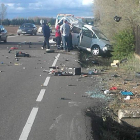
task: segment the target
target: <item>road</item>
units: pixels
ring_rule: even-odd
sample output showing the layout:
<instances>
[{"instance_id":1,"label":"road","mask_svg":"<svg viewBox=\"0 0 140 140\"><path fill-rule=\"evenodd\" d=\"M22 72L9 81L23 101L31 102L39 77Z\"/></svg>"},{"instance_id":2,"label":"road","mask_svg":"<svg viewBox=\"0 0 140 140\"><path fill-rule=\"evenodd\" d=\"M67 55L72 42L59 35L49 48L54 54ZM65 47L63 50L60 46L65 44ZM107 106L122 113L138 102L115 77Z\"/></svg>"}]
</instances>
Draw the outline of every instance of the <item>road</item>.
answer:
<instances>
[{"instance_id":1,"label":"road","mask_svg":"<svg viewBox=\"0 0 140 140\"><path fill-rule=\"evenodd\" d=\"M26 35L20 36L9 36L6 44L1 41L0 48L0 114L0 140L92 140L90 118L85 115L86 109L92 105L96 105L98 101L85 98L81 97L87 90L88 85L92 84L95 85L94 81L91 81L91 79L87 78L86 81L78 75L72 76L54 76L45 71L50 69L51 66L56 66L63 67L64 65L67 67L79 67L79 65L76 60L77 60L77 51L73 51L66 53L59 51L55 51L55 53L46 53L45 50L41 50L42 40L43 42L43 36L40 34L36 36L30 36ZM28 53L32 56L30 57L20 57L18 61L15 59L15 55L16 51L20 51ZM19 50L12 50L9 54L9 49L12 47L17 47ZM32 44L30 47L26 42L31 42ZM51 48L55 49L55 48L51 42Z\"/></svg>"}]
</instances>

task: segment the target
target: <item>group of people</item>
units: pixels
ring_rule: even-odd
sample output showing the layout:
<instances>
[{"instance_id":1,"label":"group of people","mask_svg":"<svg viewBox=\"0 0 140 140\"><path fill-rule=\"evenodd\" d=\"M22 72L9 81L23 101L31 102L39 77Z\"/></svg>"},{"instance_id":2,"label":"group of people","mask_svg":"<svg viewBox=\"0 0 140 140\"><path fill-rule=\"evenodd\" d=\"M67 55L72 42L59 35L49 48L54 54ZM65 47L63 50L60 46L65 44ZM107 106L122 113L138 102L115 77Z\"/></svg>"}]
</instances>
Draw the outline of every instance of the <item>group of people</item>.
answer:
<instances>
[{"instance_id":1,"label":"group of people","mask_svg":"<svg viewBox=\"0 0 140 140\"><path fill-rule=\"evenodd\" d=\"M58 23L58 24L55 29L56 45L57 49L59 49L63 48L64 52L65 51L71 52L70 51L72 48L72 38L70 28L69 22L68 24L67 20L64 20L62 26L61 23ZM42 49L46 48L46 44L49 50L50 49L49 40L50 34L50 30L48 24L45 24L44 22L42 29L44 37L44 42L42 48ZM63 45L61 48L61 40Z\"/></svg>"},{"instance_id":2,"label":"group of people","mask_svg":"<svg viewBox=\"0 0 140 140\"><path fill-rule=\"evenodd\" d=\"M69 52L72 48L72 39L70 27L69 22L68 24L67 20L64 20L62 26L59 22L58 25L56 27L55 38L56 36L56 44L58 49L62 48L61 47L61 40L62 38L63 49L64 51L68 51Z\"/></svg>"}]
</instances>

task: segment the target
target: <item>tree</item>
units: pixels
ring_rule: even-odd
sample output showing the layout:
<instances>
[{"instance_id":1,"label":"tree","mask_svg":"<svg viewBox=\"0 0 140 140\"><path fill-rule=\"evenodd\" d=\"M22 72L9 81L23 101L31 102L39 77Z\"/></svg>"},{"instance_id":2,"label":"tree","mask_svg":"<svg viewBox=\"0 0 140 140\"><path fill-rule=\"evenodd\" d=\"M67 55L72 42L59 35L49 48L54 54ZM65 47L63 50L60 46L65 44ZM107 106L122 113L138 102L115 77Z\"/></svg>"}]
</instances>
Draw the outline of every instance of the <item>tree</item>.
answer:
<instances>
[{"instance_id":1,"label":"tree","mask_svg":"<svg viewBox=\"0 0 140 140\"><path fill-rule=\"evenodd\" d=\"M1 24L2 26L2 23L5 17L6 17L7 11L7 7L2 3L0 7L0 14Z\"/></svg>"}]
</instances>

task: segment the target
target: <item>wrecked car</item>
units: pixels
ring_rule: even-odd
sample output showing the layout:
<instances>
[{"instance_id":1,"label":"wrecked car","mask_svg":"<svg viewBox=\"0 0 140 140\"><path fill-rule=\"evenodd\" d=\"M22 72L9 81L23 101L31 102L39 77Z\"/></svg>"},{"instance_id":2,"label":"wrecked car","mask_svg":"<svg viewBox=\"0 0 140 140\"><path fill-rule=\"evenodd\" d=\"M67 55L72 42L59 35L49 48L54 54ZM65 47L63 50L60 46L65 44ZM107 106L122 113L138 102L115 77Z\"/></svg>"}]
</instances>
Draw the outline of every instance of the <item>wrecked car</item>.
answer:
<instances>
[{"instance_id":1,"label":"wrecked car","mask_svg":"<svg viewBox=\"0 0 140 140\"><path fill-rule=\"evenodd\" d=\"M87 25L85 24L82 28L81 33L79 35L79 41L78 48L84 49L92 53L92 55L96 56L104 54L112 50L112 47L109 41L103 33L93 26L89 25Z\"/></svg>"}]
</instances>

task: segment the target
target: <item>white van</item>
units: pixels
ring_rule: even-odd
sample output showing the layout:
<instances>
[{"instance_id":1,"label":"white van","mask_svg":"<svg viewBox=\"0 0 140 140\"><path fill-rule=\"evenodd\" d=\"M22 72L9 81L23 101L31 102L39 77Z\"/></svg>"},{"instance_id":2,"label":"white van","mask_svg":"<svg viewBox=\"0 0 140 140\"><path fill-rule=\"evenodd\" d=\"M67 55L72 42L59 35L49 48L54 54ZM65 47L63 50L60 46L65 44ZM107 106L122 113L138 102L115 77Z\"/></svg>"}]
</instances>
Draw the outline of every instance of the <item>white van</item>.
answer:
<instances>
[{"instance_id":1,"label":"white van","mask_svg":"<svg viewBox=\"0 0 140 140\"><path fill-rule=\"evenodd\" d=\"M55 27L56 29L57 24L63 19L61 18L68 17L74 17L74 15L70 14L58 14L56 18Z\"/></svg>"}]
</instances>

